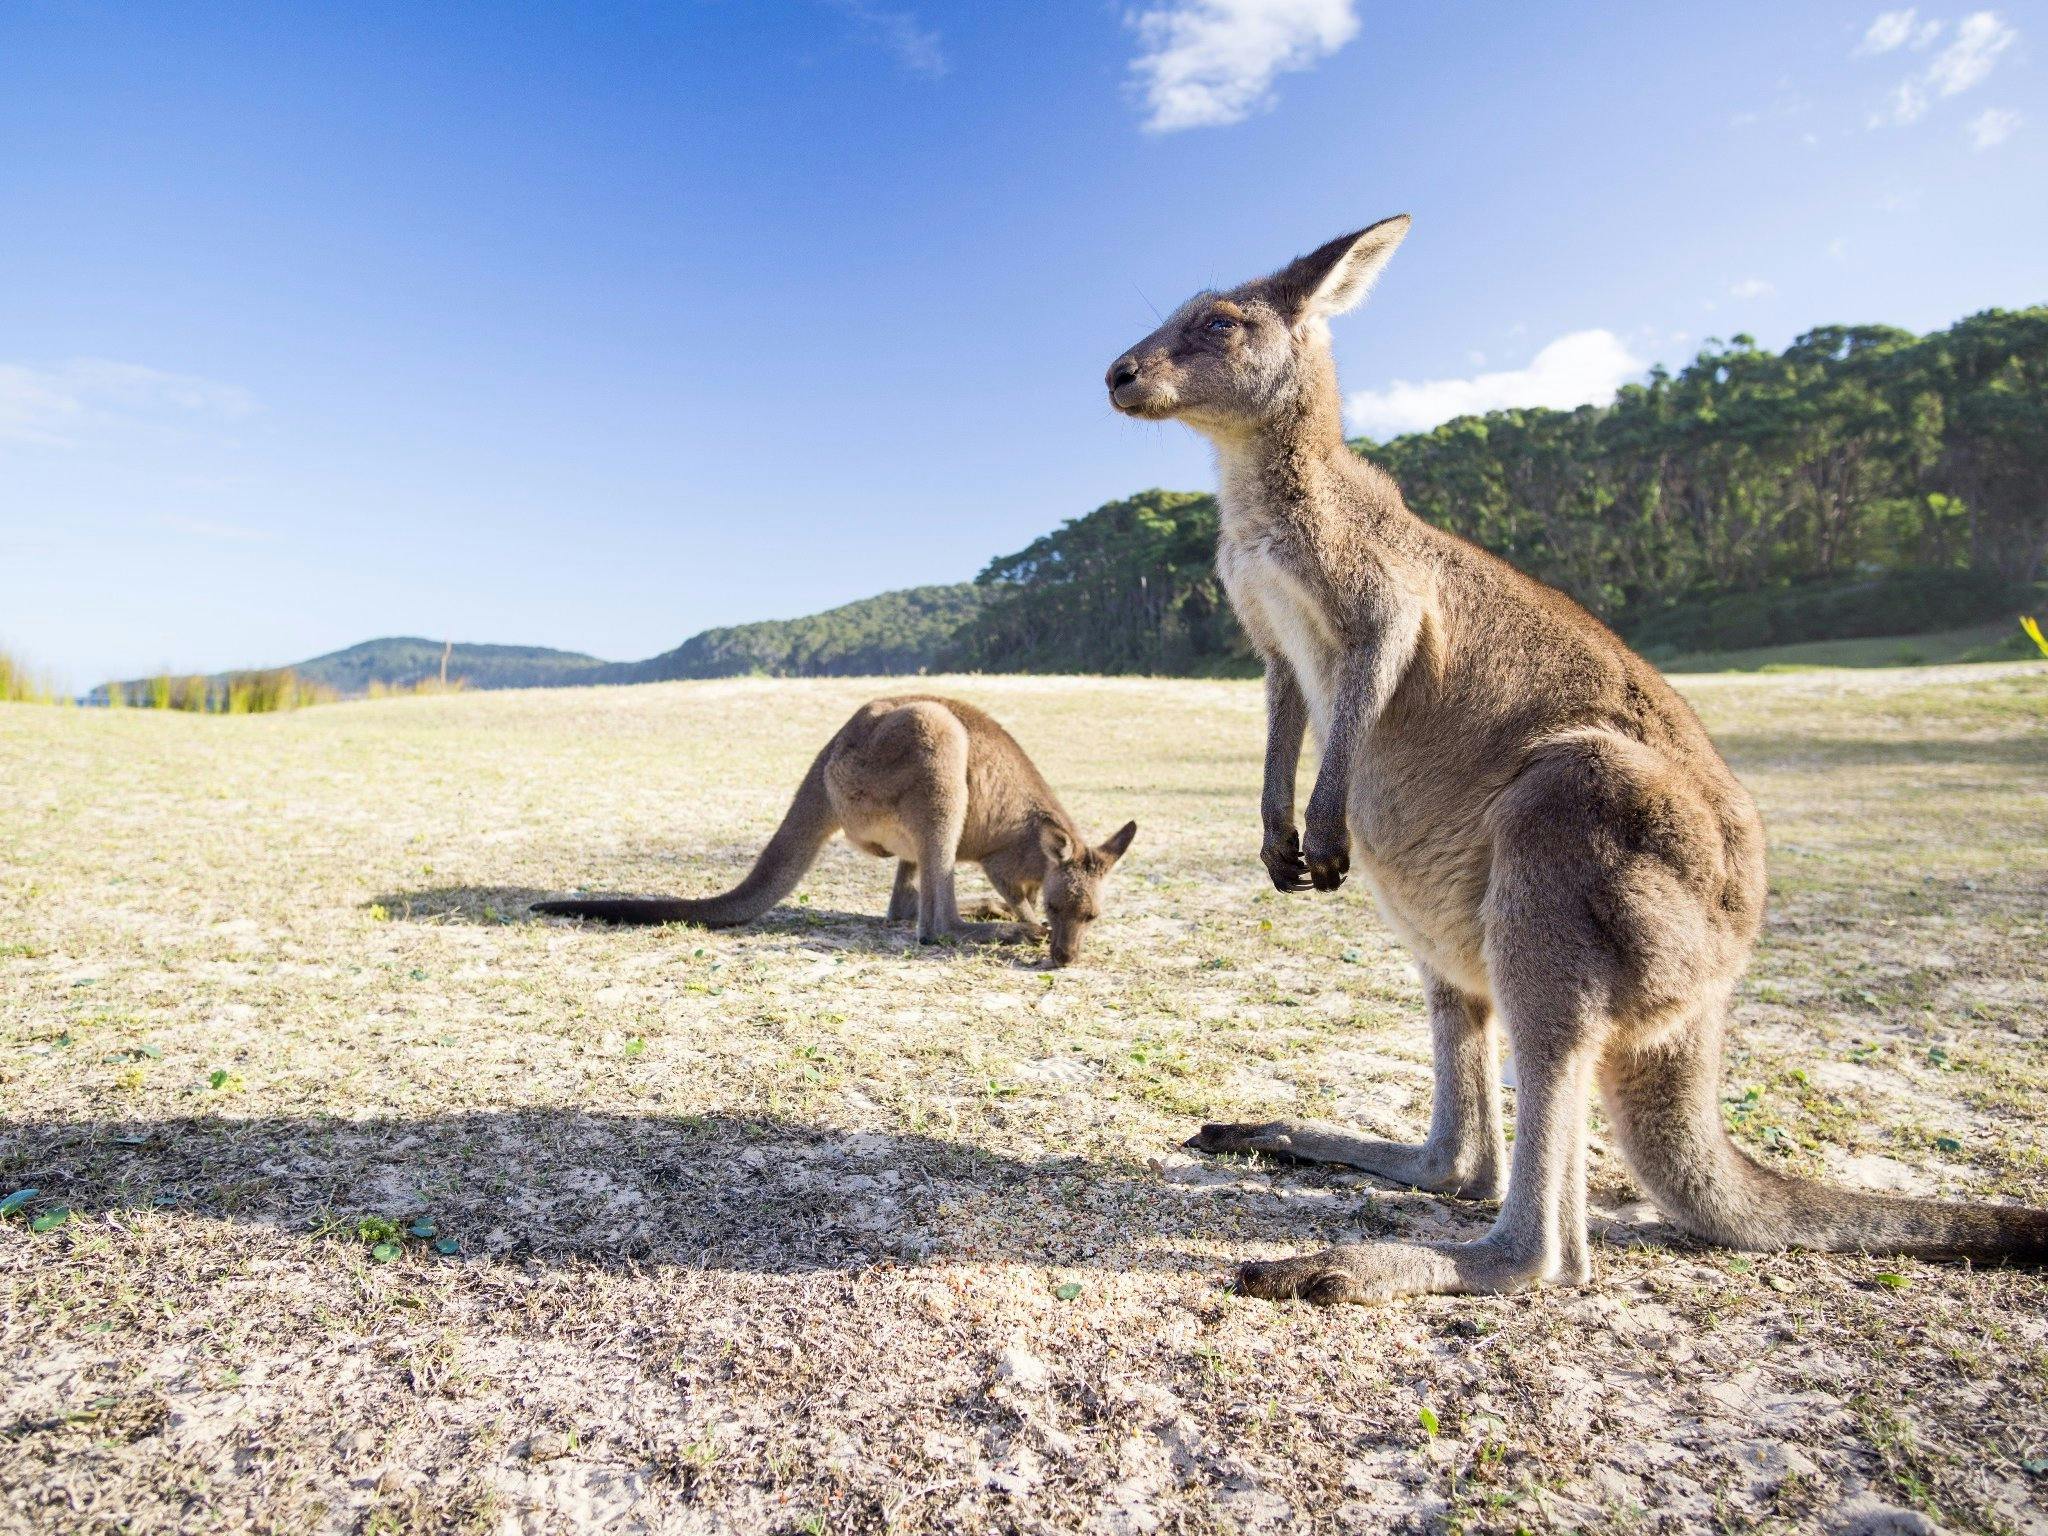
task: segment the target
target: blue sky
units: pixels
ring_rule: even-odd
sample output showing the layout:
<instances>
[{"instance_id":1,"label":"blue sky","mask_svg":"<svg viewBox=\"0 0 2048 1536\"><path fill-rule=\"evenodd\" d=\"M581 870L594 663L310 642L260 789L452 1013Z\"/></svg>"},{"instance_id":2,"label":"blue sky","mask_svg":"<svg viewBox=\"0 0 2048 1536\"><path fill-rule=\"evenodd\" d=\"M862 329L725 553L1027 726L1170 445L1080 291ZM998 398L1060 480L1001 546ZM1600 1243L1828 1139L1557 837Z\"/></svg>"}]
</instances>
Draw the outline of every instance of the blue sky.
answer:
<instances>
[{"instance_id":1,"label":"blue sky","mask_svg":"<svg viewBox=\"0 0 2048 1536\"><path fill-rule=\"evenodd\" d=\"M1207 455L1184 430L1122 421L1101 400L1106 362L1195 287L1250 277L1339 232L1406 210L1416 228L1367 309L1337 326L1354 427L1382 434L1473 408L1601 397L1640 368L1743 330L1775 345L1820 322L1876 321L1929 330L1982 307L2048 302L2048 104L2042 88L2043 5L1941 6L1182 0L1000 6L861 0L216 5L0 0L0 641L78 687L112 674L283 662L383 633L534 643L636 659L710 625L801 613L897 585L961 579L1065 518L1146 485L1207 486Z\"/></svg>"}]
</instances>

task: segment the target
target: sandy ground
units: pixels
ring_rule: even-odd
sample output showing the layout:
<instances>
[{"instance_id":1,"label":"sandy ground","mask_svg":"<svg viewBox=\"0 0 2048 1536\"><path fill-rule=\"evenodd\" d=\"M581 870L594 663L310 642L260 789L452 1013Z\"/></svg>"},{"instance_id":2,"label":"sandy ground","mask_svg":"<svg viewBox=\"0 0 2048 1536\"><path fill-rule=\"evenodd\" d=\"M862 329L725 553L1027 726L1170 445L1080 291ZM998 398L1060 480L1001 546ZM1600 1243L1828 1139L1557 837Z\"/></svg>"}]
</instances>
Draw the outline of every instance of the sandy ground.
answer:
<instances>
[{"instance_id":1,"label":"sandy ground","mask_svg":"<svg viewBox=\"0 0 2048 1536\"><path fill-rule=\"evenodd\" d=\"M578 887L703 893L737 876L773 826L812 751L874 684L737 682L391 701L236 720L0 707L0 1190L37 1189L0 1227L0 1530L721 1532L2048 1529L2048 1279L1859 1256L1735 1255L1694 1246L1660 1223L1596 1139L1597 1275L1590 1289L1322 1311L1236 1299L1221 1285L1235 1261L1371 1234L1474 1235L1489 1211L1326 1171L1198 1159L1179 1145L1202 1119L1306 1115L1413 1136L1427 1117L1426 1049L1415 978L1360 892L1280 897L1255 863L1260 695L1239 683L949 679L1007 722L1092 832L1141 823L1083 968L1048 974L1029 951L921 950L883 921L889 868L835 844L796 901L748 931L611 931L524 917L529 899ZM1726 1086L1731 1125L1762 1156L1865 1187L2048 1202L2048 665L1689 680L1685 687L1765 807L1773 842L1772 920L1741 1000Z\"/></svg>"}]
</instances>

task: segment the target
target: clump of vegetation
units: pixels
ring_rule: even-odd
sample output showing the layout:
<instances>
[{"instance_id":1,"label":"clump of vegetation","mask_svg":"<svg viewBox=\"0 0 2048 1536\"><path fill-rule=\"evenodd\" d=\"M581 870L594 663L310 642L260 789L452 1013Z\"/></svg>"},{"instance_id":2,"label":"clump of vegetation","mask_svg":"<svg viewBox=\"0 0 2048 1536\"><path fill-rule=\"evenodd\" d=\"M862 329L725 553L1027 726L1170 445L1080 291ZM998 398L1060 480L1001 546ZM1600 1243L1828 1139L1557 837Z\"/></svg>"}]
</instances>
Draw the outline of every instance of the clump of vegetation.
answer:
<instances>
[{"instance_id":1,"label":"clump of vegetation","mask_svg":"<svg viewBox=\"0 0 2048 1536\"><path fill-rule=\"evenodd\" d=\"M365 696L371 699L456 694L469 689L469 681L463 677L448 679L430 676L417 678L409 682L388 682L374 679L368 684Z\"/></svg>"},{"instance_id":2,"label":"clump of vegetation","mask_svg":"<svg viewBox=\"0 0 2048 1536\"><path fill-rule=\"evenodd\" d=\"M334 689L301 677L291 667L232 672L215 677L159 675L140 683L112 682L95 691L112 708L132 707L197 713L243 715L281 712L336 701L339 696Z\"/></svg>"},{"instance_id":3,"label":"clump of vegetation","mask_svg":"<svg viewBox=\"0 0 2048 1536\"><path fill-rule=\"evenodd\" d=\"M0 650L0 702L13 702L51 704L64 701L55 687L7 652Z\"/></svg>"}]
</instances>

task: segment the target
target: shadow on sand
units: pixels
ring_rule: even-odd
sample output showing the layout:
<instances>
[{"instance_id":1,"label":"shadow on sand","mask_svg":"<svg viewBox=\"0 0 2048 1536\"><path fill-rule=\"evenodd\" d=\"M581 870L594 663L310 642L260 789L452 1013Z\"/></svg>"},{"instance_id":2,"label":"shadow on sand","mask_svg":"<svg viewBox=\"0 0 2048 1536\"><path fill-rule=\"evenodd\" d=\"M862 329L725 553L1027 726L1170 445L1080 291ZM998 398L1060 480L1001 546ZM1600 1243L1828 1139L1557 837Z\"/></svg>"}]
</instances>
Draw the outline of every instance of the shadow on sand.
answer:
<instances>
[{"instance_id":1,"label":"shadow on sand","mask_svg":"<svg viewBox=\"0 0 2048 1536\"><path fill-rule=\"evenodd\" d=\"M1234 1159L1173 1164L1165 1173L1068 1157L1020 1158L933 1136L849 1131L771 1118L597 1114L549 1109L380 1118L198 1116L158 1121L0 1122L0 1179L8 1189L29 1186L80 1215L166 1210L305 1234L352 1230L360 1217L429 1218L466 1260L802 1273L944 1257L1221 1273L1220 1260L1197 1250L1211 1243L1309 1246L1399 1231L1420 1236L1475 1236L1492 1209L1413 1194L1380 1194L1351 1177L1302 1168L1279 1176Z\"/></svg>"},{"instance_id":2,"label":"shadow on sand","mask_svg":"<svg viewBox=\"0 0 2048 1536\"><path fill-rule=\"evenodd\" d=\"M482 926L502 926L528 922L552 922L575 927L577 919L538 916L530 911L533 903L571 894L526 886L440 886L387 893L363 903L365 908L378 907L395 921ZM714 931L735 936L750 933L814 937L832 949L861 948L880 953L918 953L911 924L889 922L879 913L860 913L812 906L799 901L780 905L754 921L736 927L712 930L689 924L663 925L680 936ZM1043 968L1047 958L1043 945L1003 942L992 938L973 945L978 951L1001 956L1023 969ZM931 947L935 955L965 946L969 940ZM962 910L972 917L979 910L964 902ZM590 928L599 931L608 925L591 921Z\"/></svg>"}]
</instances>

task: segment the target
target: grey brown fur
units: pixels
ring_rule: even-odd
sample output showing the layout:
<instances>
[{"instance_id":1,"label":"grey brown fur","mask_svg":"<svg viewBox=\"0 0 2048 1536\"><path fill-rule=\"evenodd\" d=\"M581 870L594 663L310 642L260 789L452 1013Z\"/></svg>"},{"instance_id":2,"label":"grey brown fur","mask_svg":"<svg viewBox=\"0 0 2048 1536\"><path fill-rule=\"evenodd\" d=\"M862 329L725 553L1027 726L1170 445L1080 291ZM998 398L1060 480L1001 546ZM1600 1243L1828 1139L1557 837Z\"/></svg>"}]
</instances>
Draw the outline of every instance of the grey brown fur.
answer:
<instances>
[{"instance_id":1,"label":"grey brown fur","mask_svg":"<svg viewBox=\"0 0 2048 1536\"><path fill-rule=\"evenodd\" d=\"M535 912L643 924L683 922L726 927L755 919L791 893L836 831L867 853L898 860L888 919L916 921L918 940L1048 938L1053 963L1064 966L1077 958L1088 926L1100 915L1103 881L1133 840L1137 826L1130 822L1100 846L1090 846L1022 748L993 717L965 702L930 696L898 696L864 704L819 752L779 827L747 876L732 891L706 899L576 899L537 903ZM955 865L961 861L980 864L1014 923L963 922L955 891Z\"/></svg>"},{"instance_id":2,"label":"grey brown fur","mask_svg":"<svg viewBox=\"0 0 2048 1536\"><path fill-rule=\"evenodd\" d=\"M1408 230L1403 216L1338 239L1265 279L1192 299L1109 369L1112 404L1131 417L1184 420L1213 441L1222 485L1218 567L1238 618L1266 664L1269 725L1262 859L1281 891L1336 889L1355 863L1388 923L1413 952L1424 981L1434 1043L1436 1100L1426 1141L1407 1147L1286 1124L1204 1126L1191 1145L1344 1163L1429 1190L1489 1199L1506 1192L1492 1231L1473 1243L1372 1243L1242 1268L1239 1285L1253 1295L1361 1302L1420 1292L1490 1292L1588 1280L1585 1150L1589 1094L1597 1083L1628 1162L1658 1205L1693 1234L1736 1248L1856 1249L2035 1263L2048 1259L2048 1210L1874 1196L1831 1188L1763 1168L1735 1147L1722 1122L1719 1073L1730 997L1759 931L1765 894L1764 837L1757 811L1692 712L1656 671L1571 600L1410 513L1390 477L1346 448L1326 320L1360 301ZM1504 1026L1518 1066L1517 1135L1509 1161L1499 1111L1496 1025ZM1297 838L1293 785L1307 727L1322 745L1303 836Z\"/></svg>"}]
</instances>

